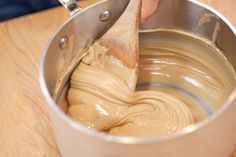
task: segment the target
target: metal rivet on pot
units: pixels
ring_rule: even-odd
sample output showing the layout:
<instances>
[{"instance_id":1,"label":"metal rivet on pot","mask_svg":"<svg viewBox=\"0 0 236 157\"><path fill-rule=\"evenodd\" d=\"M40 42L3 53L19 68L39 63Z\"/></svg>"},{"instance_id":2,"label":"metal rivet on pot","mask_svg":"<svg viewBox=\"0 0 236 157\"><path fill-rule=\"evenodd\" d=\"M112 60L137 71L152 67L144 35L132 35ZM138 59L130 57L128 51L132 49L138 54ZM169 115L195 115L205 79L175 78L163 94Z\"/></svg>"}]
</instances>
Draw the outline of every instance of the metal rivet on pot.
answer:
<instances>
[{"instance_id":1,"label":"metal rivet on pot","mask_svg":"<svg viewBox=\"0 0 236 157\"><path fill-rule=\"evenodd\" d=\"M100 21L104 22L109 20L110 16L111 16L111 12L109 11L105 11L101 13L99 19L100 17Z\"/></svg>"},{"instance_id":2,"label":"metal rivet on pot","mask_svg":"<svg viewBox=\"0 0 236 157\"><path fill-rule=\"evenodd\" d=\"M64 49L68 46L69 40L67 36L65 36L60 39L59 47L62 49Z\"/></svg>"}]
</instances>

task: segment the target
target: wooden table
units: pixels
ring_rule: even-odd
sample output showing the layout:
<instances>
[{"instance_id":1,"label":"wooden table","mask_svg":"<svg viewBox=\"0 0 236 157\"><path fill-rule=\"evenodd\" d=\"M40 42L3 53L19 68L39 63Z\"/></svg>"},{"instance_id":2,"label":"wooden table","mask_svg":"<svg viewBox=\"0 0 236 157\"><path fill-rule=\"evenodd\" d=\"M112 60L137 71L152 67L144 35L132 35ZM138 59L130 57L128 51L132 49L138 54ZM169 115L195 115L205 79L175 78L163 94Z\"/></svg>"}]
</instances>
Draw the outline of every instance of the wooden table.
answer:
<instances>
[{"instance_id":1,"label":"wooden table","mask_svg":"<svg viewBox=\"0 0 236 157\"><path fill-rule=\"evenodd\" d=\"M12 20L6 22L0 23L0 83L1 81L0 93L0 157L60 157L60 155L55 140L54 134L51 128L50 118L48 114L46 103L41 93L38 80L38 69L41 56L44 48L51 34L58 26L64 22L67 17L65 9L60 7ZM200 0L215 8L223 14L236 26L236 0ZM81 2L81 6L86 6L98 0L90 0Z\"/></svg>"}]
</instances>

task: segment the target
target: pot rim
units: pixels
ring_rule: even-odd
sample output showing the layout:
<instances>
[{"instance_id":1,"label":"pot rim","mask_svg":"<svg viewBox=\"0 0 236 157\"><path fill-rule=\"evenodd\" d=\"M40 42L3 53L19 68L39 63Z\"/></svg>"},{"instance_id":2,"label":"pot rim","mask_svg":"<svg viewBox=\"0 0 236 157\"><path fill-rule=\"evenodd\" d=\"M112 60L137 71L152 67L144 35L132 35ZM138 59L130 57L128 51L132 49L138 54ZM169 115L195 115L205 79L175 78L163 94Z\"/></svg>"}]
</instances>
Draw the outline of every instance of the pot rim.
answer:
<instances>
[{"instance_id":1,"label":"pot rim","mask_svg":"<svg viewBox=\"0 0 236 157\"><path fill-rule=\"evenodd\" d=\"M49 47L55 37L66 24L76 16L71 16L66 22L57 29L51 37L46 47L43 55L40 62L39 73L39 79L40 85L43 95L45 98L49 107L66 123L72 128L77 131L89 136L103 140L123 144L146 144L160 142L175 139L190 134L199 130L203 128L216 119L230 106L233 105L232 103L236 97L236 88L220 108L212 115L206 119L201 121L196 124L191 125L177 132L166 135L158 136L144 137L138 138L140 137L133 137L119 136L111 135L90 129L86 128L83 124L81 124L77 121L74 120L64 113L53 100L49 93L45 80L44 73L44 67L46 55ZM202 3L195 0L186 0L189 2L206 9L218 16L231 30L236 37L236 29L224 16L214 9L207 5ZM103 3L108 0L103 0L82 10L84 11L88 10L93 7L101 3ZM79 11L76 15L80 15Z\"/></svg>"}]
</instances>

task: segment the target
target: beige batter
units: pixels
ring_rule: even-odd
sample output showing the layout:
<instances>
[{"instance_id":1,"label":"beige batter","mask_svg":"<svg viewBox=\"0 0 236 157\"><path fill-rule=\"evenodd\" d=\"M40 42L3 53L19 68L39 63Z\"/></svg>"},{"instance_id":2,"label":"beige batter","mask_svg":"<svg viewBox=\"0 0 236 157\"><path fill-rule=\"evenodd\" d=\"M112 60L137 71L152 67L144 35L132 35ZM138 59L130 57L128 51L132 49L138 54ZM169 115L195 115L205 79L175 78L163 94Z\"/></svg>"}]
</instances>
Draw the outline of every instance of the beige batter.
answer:
<instances>
[{"instance_id":1,"label":"beige batter","mask_svg":"<svg viewBox=\"0 0 236 157\"><path fill-rule=\"evenodd\" d=\"M84 57L81 63L72 74L68 96L69 105L68 114L74 119L78 120L89 128L115 135L134 136L144 136L168 134L174 132L205 118L207 114L202 110L194 105L194 102L175 92L167 90L156 90L148 89L136 91L134 89L137 79L137 72L124 66L121 61L111 56L106 55L108 51L96 43L88 49L88 55ZM205 52L195 53L196 50L199 51L205 46L195 47L191 53L182 47L178 47L178 43L182 43L185 39L180 40L174 35L173 41L176 45L167 44L170 42L164 40L174 33L169 33L164 31L159 34L160 38L163 34L163 41L157 43L149 42L141 42L145 45L141 50L139 71L140 73L138 82L148 82L154 80L158 80L169 83L176 84L191 90L196 93L206 90L202 95L210 105L214 104L212 108L217 108L225 99L235 86L235 75L224 61L215 63L215 57L205 60L206 55L202 57ZM221 67L223 63L228 71L224 70L219 72L212 70L215 67ZM229 79L224 80L222 75L229 74ZM153 75L146 75L152 71ZM229 83L223 83L226 81L232 81ZM210 63L209 67L204 65ZM189 40L189 36L184 37ZM145 53L146 57L142 57ZM215 54L216 57L220 55Z\"/></svg>"},{"instance_id":2,"label":"beige batter","mask_svg":"<svg viewBox=\"0 0 236 157\"><path fill-rule=\"evenodd\" d=\"M135 71L126 67L118 60L110 56L106 56L106 50L102 48L97 44L89 49L89 54L82 61L73 74L71 80L71 87L69 91L68 98L70 106L68 112L69 115L91 128L101 131L105 131L111 134L122 135L134 135L138 136L160 134L169 133L183 128L184 127L193 123L193 119L190 111L182 101L170 95L156 91L140 91L136 92L131 89L126 79L127 77L135 78L131 82L136 82L136 78L131 75L135 75Z\"/></svg>"}]
</instances>

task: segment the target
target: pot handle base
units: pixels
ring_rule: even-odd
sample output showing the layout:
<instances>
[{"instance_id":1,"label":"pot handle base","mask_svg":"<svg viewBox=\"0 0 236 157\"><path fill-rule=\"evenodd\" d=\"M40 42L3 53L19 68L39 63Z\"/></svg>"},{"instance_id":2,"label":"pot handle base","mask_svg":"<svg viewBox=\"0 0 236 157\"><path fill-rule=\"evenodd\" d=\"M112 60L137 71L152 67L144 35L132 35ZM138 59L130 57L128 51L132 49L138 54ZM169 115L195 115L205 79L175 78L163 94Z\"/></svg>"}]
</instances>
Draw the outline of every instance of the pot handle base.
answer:
<instances>
[{"instance_id":1,"label":"pot handle base","mask_svg":"<svg viewBox=\"0 0 236 157\"><path fill-rule=\"evenodd\" d=\"M78 5L76 0L59 0L59 1L69 12L70 16L74 15L75 13L81 10L82 10Z\"/></svg>"}]
</instances>

